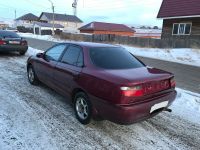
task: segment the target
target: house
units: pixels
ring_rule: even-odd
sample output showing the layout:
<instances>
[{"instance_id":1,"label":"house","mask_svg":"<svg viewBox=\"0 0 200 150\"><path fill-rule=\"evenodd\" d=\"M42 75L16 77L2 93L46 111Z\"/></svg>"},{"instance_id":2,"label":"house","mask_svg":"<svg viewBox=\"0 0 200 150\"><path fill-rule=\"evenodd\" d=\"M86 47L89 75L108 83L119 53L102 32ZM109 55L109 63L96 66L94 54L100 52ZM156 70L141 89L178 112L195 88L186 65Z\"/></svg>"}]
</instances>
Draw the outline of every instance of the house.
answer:
<instances>
[{"instance_id":1,"label":"house","mask_svg":"<svg viewBox=\"0 0 200 150\"><path fill-rule=\"evenodd\" d=\"M22 26L26 28L32 28L35 21L36 23L38 21L38 17L31 13L27 13L29 14L26 14L16 19L15 20L15 25L18 26Z\"/></svg>"},{"instance_id":2,"label":"house","mask_svg":"<svg viewBox=\"0 0 200 150\"><path fill-rule=\"evenodd\" d=\"M157 18L159 18L163 19L163 23L162 36L163 39L175 38L188 39L199 39L200 35L200 1L198 0L163 0L162 4L159 11Z\"/></svg>"},{"instance_id":3,"label":"house","mask_svg":"<svg viewBox=\"0 0 200 150\"><path fill-rule=\"evenodd\" d=\"M76 16L71 15L61 14L55 13L54 16L54 22L55 24L59 24L63 26L64 26L64 30L67 32L77 33L78 32L78 28L80 28L81 27L83 22ZM39 20L40 22L44 22L53 24L53 13L42 12L39 18Z\"/></svg>"},{"instance_id":4,"label":"house","mask_svg":"<svg viewBox=\"0 0 200 150\"><path fill-rule=\"evenodd\" d=\"M34 34L45 35L50 35L52 34L53 26L54 26L54 30L56 33L56 31L58 32L63 30L64 26L63 26L59 24L56 24L52 25L54 24L48 23L36 22L33 27L33 30Z\"/></svg>"},{"instance_id":5,"label":"house","mask_svg":"<svg viewBox=\"0 0 200 150\"><path fill-rule=\"evenodd\" d=\"M122 24L107 23L101 22L92 22L88 24L87 24L84 26L80 28L79 29L81 33L98 34L110 34L114 35L129 36L133 36L135 31L127 26Z\"/></svg>"}]
</instances>

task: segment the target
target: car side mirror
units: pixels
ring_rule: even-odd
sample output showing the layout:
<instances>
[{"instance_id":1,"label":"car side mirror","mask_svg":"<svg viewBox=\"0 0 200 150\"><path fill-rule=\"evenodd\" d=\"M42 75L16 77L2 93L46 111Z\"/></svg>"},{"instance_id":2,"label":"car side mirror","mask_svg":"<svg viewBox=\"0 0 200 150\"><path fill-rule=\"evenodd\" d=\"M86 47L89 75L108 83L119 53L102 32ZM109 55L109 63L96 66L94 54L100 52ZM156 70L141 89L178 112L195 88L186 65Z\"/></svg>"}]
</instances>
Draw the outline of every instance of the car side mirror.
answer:
<instances>
[{"instance_id":1,"label":"car side mirror","mask_svg":"<svg viewBox=\"0 0 200 150\"><path fill-rule=\"evenodd\" d=\"M44 53L38 53L37 52L36 57L40 58L44 58Z\"/></svg>"}]
</instances>

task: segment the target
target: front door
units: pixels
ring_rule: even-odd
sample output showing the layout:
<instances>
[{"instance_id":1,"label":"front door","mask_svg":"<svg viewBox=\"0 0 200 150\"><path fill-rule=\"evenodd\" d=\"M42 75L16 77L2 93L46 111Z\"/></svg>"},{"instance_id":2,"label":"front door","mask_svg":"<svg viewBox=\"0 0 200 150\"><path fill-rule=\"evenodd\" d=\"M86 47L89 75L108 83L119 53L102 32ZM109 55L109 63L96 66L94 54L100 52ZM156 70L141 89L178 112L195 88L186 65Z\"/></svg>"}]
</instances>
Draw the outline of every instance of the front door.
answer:
<instances>
[{"instance_id":1,"label":"front door","mask_svg":"<svg viewBox=\"0 0 200 150\"><path fill-rule=\"evenodd\" d=\"M81 73L83 65L83 52L81 47L74 45L72 45L68 47L63 56L61 59L61 61L57 63L54 72L54 79L55 83L59 88L65 95L69 95L75 86L76 88L79 77L80 72Z\"/></svg>"},{"instance_id":2,"label":"front door","mask_svg":"<svg viewBox=\"0 0 200 150\"><path fill-rule=\"evenodd\" d=\"M43 82L48 85L52 87L54 83L53 82L53 74L55 67L59 60L67 45L65 44L58 44L60 45L56 45L49 49L44 53L44 57L39 59L41 60L39 61L37 61L34 69L36 70L38 78Z\"/></svg>"}]
</instances>

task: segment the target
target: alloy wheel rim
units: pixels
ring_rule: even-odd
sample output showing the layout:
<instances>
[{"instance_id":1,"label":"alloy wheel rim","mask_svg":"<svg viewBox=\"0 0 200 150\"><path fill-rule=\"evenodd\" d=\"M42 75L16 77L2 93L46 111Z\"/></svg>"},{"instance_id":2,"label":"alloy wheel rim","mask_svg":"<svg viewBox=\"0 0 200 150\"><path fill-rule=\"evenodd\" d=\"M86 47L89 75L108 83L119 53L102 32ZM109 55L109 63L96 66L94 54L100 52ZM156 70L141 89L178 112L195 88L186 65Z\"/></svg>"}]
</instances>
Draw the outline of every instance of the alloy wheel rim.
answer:
<instances>
[{"instance_id":1,"label":"alloy wheel rim","mask_svg":"<svg viewBox=\"0 0 200 150\"><path fill-rule=\"evenodd\" d=\"M77 99L76 104L76 110L79 117L84 120L88 117L88 107L87 103L84 98L81 97Z\"/></svg>"},{"instance_id":2,"label":"alloy wheel rim","mask_svg":"<svg viewBox=\"0 0 200 150\"><path fill-rule=\"evenodd\" d=\"M29 68L28 76L30 81L33 82L34 80L34 73L32 68Z\"/></svg>"}]
</instances>

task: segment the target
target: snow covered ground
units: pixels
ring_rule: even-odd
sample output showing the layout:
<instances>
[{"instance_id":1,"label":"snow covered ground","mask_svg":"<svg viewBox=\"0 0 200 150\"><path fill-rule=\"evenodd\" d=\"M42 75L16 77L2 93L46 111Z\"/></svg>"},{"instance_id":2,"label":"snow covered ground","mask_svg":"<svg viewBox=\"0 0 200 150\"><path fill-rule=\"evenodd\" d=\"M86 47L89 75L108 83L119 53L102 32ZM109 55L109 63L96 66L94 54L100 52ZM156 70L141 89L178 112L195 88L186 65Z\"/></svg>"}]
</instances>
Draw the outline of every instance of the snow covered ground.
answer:
<instances>
[{"instance_id":1,"label":"snow covered ground","mask_svg":"<svg viewBox=\"0 0 200 150\"><path fill-rule=\"evenodd\" d=\"M195 123L200 124L200 94L194 93L189 91L183 90L179 88L176 88L177 92L178 92L176 100L171 107L172 109L174 114L178 115L183 118L185 118L185 119Z\"/></svg>"},{"instance_id":2,"label":"snow covered ground","mask_svg":"<svg viewBox=\"0 0 200 150\"><path fill-rule=\"evenodd\" d=\"M122 46L125 48L130 52L134 54L134 55L146 57L163 60L168 61L170 61L185 64L196 66L199 66L200 68L200 49L189 49L185 48L175 49L167 49L149 48L142 48L127 46Z\"/></svg>"},{"instance_id":3,"label":"snow covered ground","mask_svg":"<svg viewBox=\"0 0 200 150\"><path fill-rule=\"evenodd\" d=\"M190 49L184 48L178 49L168 49L150 48L143 48L121 45L121 46L125 48L132 53L137 56L149 57L150 58L158 59L162 60L175 62L185 64L196 66L200 66L200 50L198 49ZM38 39L51 41L58 42L64 42L68 40L64 40L56 38L55 38L49 35L45 35L41 36L42 35L36 35L29 33L18 33L23 37L29 37Z\"/></svg>"},{"instance_id":4,"label":"snow covered ground","mask_svg":"<svg viewBox=\"0 0 200 150\"><path fill-rule=\"evenodd\" d=\"M194 93L177 88L178 94L177 98L171 107L173 111L172 113L164 112L146 121L127 126L123 126L112 123L108 121L92 121L92 123L86 126L81 125L76 119L71 105L67 101L66 99L41 83L39 86L33 86L29 84L26 75L26 61L29 55L34 55L41 50L30 48L25 56L20 56L17 54L0 54L0 122L0 149L4 150L19 149L27 149L31 150L40 149L56 150L73 149L147 149L152 150L156 149L175 150L193 150L200 149L199 143L200 139L200 94Z\"/></svg>"}]
</instances>

